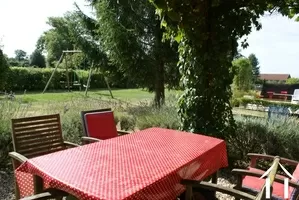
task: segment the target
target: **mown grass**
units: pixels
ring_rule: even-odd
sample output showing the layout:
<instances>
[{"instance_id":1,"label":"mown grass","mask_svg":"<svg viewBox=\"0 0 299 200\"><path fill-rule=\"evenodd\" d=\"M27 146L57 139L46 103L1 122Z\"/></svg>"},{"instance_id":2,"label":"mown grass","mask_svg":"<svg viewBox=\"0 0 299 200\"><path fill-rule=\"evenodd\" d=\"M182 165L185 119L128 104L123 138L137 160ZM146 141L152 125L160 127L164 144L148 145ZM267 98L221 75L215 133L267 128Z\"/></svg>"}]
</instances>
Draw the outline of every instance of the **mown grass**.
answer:
<instances>
[{"instance_id":1,"label":"mown grass","mask_svg":"<svg viewBox=\"0 0 299 200\"><path fill-rule=\"evenodd\" d=\"M51 91L43 93L39 92L29 92L16 94L16 98L22 98L26 102L40 102L42 103L52 101L58 102L61 101L69 101L75 99L86 99L85 95L85 91L74 91L70 92L62 91ZM113 99L116 100L135 102L146 100L151 100L154 98L154 94L145 90L141 89L112 89ZM87 94L87 98L106 99L104 100L111 99L111 97L108 89L102 89L100 90L90 90ZM165 90L166 96L179 94L183 93L181 91L171 90Z\"/></svg>"}]
</instances>

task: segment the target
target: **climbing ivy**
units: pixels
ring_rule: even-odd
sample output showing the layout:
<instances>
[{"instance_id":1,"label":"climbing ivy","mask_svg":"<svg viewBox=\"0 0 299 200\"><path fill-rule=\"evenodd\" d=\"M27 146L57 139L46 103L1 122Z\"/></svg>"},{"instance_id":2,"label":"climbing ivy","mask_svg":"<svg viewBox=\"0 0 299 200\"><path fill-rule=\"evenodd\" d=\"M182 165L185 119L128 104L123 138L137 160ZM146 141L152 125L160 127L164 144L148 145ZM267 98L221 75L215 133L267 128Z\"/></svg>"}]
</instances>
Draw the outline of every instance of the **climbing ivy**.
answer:
<instances>
[{"instance_id":1,"label":"climbing ivy","mask_svg":"<svg viewBox=\"0 0 299 200\"><path fill-rule=\"evenodd\" d=\"M254 26L257 30L261 29L261 25L258 20L265 12L279 12L285 15L294 16L294 13L298 13L297 1L293 0L204 0L149 0L156 8L156 13L160 16L161 22L161 26L166 30L163 38L178 42L180 59L178 64L182 77L182 82L185 89L183 94L179 100L179 113L182 123L182 129L198 133L203 132L209 135L224 137L228 132L233 133L235 125L232 113L232 108L229 102L232 94L230 86L233 80L232 67L232 60L237 55L238 40L250 33ZM241 43L242 47L247 47L246 37Z\"/></svg>"}]
</instances>

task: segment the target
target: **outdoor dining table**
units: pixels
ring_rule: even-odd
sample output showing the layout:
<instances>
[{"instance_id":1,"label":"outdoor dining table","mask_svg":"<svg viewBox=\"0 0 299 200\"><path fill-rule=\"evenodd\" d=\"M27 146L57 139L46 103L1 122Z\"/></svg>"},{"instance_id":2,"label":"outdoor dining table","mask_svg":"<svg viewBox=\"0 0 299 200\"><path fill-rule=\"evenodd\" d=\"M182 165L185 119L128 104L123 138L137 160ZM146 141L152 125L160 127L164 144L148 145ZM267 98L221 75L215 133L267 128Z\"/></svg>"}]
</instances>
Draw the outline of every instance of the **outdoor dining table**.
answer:
<instances>
[{"instance_id":1,"label":"outdoor dining table","mask_svg":"<svg viewBox=\"0 0 299 200\"><path fill-rule=\"evenodd\" d=\"M161 128L150 128L140 131L106 140L49 154L30 159L22 164L15 172L27 173L39 177L43 184L42 188L51 188L63 190L79 199L86 200L107 200L134 199L173 200L183 192L186 188L179 183L183 179L188 179L201 180L217 172L220 168L227 167L228 163L227 158L226 144L223 140L207 136L180 131ZM25 185L18 178L19 186Z\"/></svg>"}]
</instances>

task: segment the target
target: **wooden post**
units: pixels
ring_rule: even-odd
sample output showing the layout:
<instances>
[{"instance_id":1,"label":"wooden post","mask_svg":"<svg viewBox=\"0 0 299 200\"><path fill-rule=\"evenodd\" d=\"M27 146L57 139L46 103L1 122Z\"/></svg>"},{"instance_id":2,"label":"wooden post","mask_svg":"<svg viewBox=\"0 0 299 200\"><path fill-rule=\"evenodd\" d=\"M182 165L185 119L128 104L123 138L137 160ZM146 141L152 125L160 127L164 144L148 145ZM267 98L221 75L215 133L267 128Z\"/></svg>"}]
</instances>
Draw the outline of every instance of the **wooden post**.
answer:
<instances>
[{"instance_id":1,"label":"wooden post","mask_svg":"<svg viewBox=\"0 0 299 200\"><path fill-rule=\"evenodd\" d=\"M89 74L86 87L85 92L85 97L87 97L87 92L90 85L92 71L94 64L94 62L92 62L92 64L90 68Z\"/></svg>"},{"instance_id":2,"label":"wooden post","mask_svg":"<svg viewBox=\"0 0 299 200\"><path fill-rule=\"evenodd\" d=\"M54 74L56 71L59 65L62 61L64 56L64 54L63 52L59 60L54 69L54 70L51 75L43 91L43 94L45 92L49 85L52 78L53 78Z\"/></svg>"},{"instance_id":3,"label":"wooden post","mask_svg":"<svg viewBox=\"0 0 299 200\"><path fill-rule=\"evenodd\" d=\"M273 189L272 185L273 185L277 171L279 163L280 158L277 155L274 159L272 166L270 167L271 169L268 173L266 180L266 182L263 187L259 194L257 195L256 200L262 200L266 199L266 193L268 188L266 187L269 186L270 186L270 197L271 199ZM267 185L267 181L268 183L270 185ZM268 178L268 182L267 180Z\"/></svg>"},{"instance_id":4,"label":"wooden post","mask_svg":"<svg viewBox=\"0 0 299 200\"><path fill-rule=\"evenodd\" d=\"M111 98L113 99L114 98L110 87L108 81L106 77L104 75L104 79L110 94Z\"/></svg>"},{"instance_id":5,"label":"wooden post","mask_svg":"<svg viewBox=\"0 0 299 200\"><path fill-rule=\"evenodd\" d=\"M68 59L66 56L65 62L66 72L67 86L68 91L70 91L69 77L68 68L67 59Z\"/></svg>"}]
</instances>

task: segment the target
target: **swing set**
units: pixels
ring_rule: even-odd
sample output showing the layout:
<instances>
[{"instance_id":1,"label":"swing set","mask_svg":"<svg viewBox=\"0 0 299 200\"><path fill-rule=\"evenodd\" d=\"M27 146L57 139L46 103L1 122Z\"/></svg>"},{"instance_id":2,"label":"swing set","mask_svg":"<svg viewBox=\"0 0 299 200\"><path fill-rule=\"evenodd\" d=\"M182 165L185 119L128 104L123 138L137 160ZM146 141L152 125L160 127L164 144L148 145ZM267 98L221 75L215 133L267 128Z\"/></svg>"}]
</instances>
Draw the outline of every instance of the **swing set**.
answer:
<instances>
[{"instance_id":1,"label":"swing set","mask_svg":"<svg viewBox=\"0 0 299 200\"><path fill-rule=\"evenodd\" d=\"M67 88L68 92L72 91L71 90L71 88L78 87L81 92L81 88L82 86L79 78L78 76L76 81L76 77L77 75L73 70L73 77L74 78L70 79L69 68L68 63L67 54L82 53L82 51L78 50L66 50L64 51L63 51L61 56L52 73L42 93L45 93L58 67L62 62L65 57L65 70L66 82L64 81L60 81L60 82L63 86L63 88ZM85 89L85 96L87 96L88 89L90 86L92 72L94 65L94 63L92 63L92 65L89 70L88 80L87 81L86 86L84 83L83 86ZM114 98L112 94L112 92L106 77L104 77L105 82L109 91L111 98Z\"/></svg>"}]
</instances>

